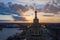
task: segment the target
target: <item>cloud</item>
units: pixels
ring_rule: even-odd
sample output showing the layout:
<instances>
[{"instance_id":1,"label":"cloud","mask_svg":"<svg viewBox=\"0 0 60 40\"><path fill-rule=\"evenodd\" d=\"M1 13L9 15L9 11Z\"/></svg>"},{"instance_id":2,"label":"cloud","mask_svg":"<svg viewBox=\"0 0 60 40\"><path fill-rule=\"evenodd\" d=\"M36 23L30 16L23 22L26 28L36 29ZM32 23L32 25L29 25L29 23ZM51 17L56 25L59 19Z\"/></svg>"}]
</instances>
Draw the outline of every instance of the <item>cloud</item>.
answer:
<instances>
[{"instance_id":1,"label":"cloud","mask_svg":"<svg viewBox=\"0 0 60 40\"><path fill-rule=\"evenodd\" d=\"M6 2L4 3L8 2L19 3L19 4L21 3L24 4L22 3L27 4L35 3L38 4L45 4L51 0L12 0L14 1L10 0L1 0L1 2Z\"/></svg>"},{"instance_id":2,"label":"cloud","mask_svg":"<svg viewBox=\"0 0 60 40\"><path fill-rule=\"evenodd\" d=\"M24 6L20 4L12 4L14 5L10 6L11 10L18 11L20 11L20 13L23 12L27 11L28 9Z\"/></svg>"},{"instance_id":3,"label":"cloud","mask_svg":"<svg viewBox=\"0 0 60 40\"><path fill-rule=\"evenodd\" d=\"M48 17L52 17L56 15L42 15Z\"/></svg>"},{"instance_id":4,"label":"cloud","mask_svg":"<svg viewBox=\"0 0 60 40\"><path fill-rule=\"evenodd\" d=\"M59 10L60 12L60 6L58 2L55 3L55 1L53 2L52 0L52 3L50 2L46 4L43 10L43 12L49 13L53 13L56 14L60 13ZM56 0L56 1L57 1L58 0Z\"/></svg>"},{"instance_id":5,"label":"cloud","mask_svg":"<svg viewBox=\"0 0 60 40\"><path fill-rule=\"evenodd\" d=\"M9 3L11 4L7 7L8 6L3 3L0 3L0 15L9 15L13 16L13 17L15 21L20 21L18 20L22 21L26 21L27 20L23 17L19 17L22 16L22 12L24 12L28 10L26 7L20 4L13 4ZM4 5L3 6L3 4L4 4ZM9 18L9 17L8 16L8 18Z\"/></svg>"},{"instance_id":6,"label":"cloud","mask_svg":"<svg viewBox=\"0 0 60 40\"><path fill-rule=\"evenodd\" d=\"M25 18L16 16L13 16L14 20L17 21L26 21Z\"/></svg>"}]
</instances>

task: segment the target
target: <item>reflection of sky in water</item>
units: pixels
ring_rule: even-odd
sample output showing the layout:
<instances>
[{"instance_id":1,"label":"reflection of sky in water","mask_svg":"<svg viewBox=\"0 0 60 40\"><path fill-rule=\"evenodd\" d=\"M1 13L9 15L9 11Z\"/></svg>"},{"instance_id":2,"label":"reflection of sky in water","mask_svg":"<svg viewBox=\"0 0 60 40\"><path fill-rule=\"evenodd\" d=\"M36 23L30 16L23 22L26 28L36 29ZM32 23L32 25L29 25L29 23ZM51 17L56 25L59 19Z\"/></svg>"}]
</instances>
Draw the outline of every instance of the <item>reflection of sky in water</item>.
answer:
<instances>
[{"instance_id":1,"label":"reflection of sky in water","mask_svg":"<svg viewBox=\"0 0 60 40\"><path fill-rule=\"evenodd\" d=\"M23 30L18 30L18 28L5 28L1 31L0 32L0 40L5 40L10 36L12 36L17 33L21 33L22 31Z\"/></svg>"}]
</instances>

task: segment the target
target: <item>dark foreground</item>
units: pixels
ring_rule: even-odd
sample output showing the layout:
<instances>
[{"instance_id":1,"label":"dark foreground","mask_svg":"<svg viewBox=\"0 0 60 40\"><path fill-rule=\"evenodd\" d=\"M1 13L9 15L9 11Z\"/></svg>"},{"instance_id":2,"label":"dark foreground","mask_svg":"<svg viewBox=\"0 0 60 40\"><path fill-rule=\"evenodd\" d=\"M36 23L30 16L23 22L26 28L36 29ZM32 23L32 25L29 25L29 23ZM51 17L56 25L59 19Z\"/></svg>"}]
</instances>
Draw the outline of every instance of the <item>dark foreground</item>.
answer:
<instances>
[{"instance_id":1,"label":"dark foreground","mask_svg":"<svg viewBox=\"0 0 60 40\"><path fill-rule=\"evenodd\" d=\"M44 25L49 31L50 29L50 33L52 34L51 37L53 34L53 40L60 40L60 23L41 23L38 25ZM1 31L4 30L2 29L7 28L8 31L10 27L10 29L14 28L18 28L16 29L20 28L18 29L20 30L24 30L28 28L25 28L33 23L0 23L0 30ZM0 32L0 35L2 33ZM20 32L21 31L19 31L19 32ZM4 33L4 32L3 31L3 33ZM4 37L4 36L3 35L3 37ZM1 39L1 38L0 37L0 39Z\"/></svg>"}]
</instances>

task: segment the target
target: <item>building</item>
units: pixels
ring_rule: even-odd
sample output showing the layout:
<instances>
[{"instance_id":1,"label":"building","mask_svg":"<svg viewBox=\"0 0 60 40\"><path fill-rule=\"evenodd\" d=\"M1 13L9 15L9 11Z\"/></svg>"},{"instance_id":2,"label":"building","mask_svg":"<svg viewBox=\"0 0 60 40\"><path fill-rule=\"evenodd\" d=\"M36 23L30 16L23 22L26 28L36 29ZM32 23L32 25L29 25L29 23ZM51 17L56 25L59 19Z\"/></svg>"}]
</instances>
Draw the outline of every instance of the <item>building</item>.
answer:
<instances>
[{"instance_id":1,"label":"building","mask_svg":"<svg viewBox=\"0 0 60 40\"><path fill-rule=\"evenodd\" d=\"M26 39L29 40L48 40L48 36L49 38L48 33L44 26L39 25L39 19L37 17L37 11L35 11L35 17L33 21L33 24L30 26L28 28L26 32Z\"/></svg>"},{"instance_id":2,"label":"building","mask_svg":"<svg viewBox=\"0 0 60 40\"><path fill-rule=\"evenodd\" d=\"M35 11L35 17L32 24L28 26L25 28L24 27L26 26L22 26L24 29L22 33L20 34L17 35L19 36L15 35L12 39L10 37L6 40L10 40L8 39L12 40L25 40L23 39L28 40L49 40L50 36L49 37L48 31L44 25L40 25L39 23L39 19L37 17L37 11ZM13 39L13 38L14 38L15 39Z\"/></svg>"}]
</instances>

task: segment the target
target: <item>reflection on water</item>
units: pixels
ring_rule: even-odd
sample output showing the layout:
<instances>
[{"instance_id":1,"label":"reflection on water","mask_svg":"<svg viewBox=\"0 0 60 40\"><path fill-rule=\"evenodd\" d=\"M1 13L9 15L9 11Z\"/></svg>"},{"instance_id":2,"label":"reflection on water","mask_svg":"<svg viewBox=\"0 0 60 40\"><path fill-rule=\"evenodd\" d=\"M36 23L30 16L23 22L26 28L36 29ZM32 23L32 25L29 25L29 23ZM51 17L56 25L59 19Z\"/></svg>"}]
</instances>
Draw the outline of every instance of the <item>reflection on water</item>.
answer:
<instances>
[{"instance_id":1,"label":"reflection on water","mask_svg":"<svg viewBox=\"0 0 60 40\"><path fill-rule=\"evenodd\" d=\"M2 32L1 30L0 33L0 40L5 40L10 36L12 36L16 34L17 33L21 33L22 31L23 30L18 30L18 28L3 28Z\"/></svg>"}]
</instances>

